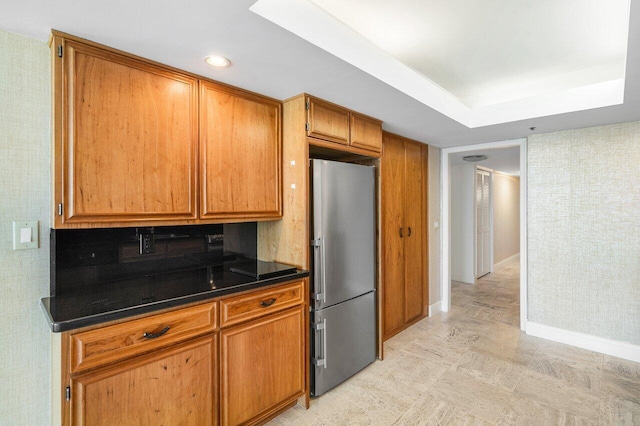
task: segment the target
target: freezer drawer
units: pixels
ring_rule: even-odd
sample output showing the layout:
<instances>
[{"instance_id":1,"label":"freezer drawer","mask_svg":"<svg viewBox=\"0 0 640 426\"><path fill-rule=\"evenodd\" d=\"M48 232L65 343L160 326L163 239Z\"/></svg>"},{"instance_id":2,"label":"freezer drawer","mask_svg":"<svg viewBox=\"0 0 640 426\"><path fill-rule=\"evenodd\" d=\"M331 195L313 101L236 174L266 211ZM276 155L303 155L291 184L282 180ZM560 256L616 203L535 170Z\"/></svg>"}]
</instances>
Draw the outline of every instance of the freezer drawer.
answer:
<instances>
[{"instance_id":1,"label":"freezer drawer","mask_svg":"<svg viewBox=\"0 0 640 426\"><path fill-rule=\"evenodd\" d=\"M334 387L375 361L376 352L375 307L375 290L360 296L318 311L311 311L313 344L311 366L312 373L311 395L318 396Z\"/></svg>"}]
</instances>

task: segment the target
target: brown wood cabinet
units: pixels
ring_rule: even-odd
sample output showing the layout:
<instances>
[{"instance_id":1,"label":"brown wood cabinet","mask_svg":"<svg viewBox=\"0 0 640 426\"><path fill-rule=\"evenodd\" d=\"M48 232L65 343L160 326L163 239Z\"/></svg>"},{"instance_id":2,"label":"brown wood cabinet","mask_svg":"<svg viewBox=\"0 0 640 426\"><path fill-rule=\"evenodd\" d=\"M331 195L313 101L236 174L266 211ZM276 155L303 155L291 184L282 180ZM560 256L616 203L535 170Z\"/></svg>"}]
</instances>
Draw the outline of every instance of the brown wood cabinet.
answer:
<instances>
[{"instance_id":1,"label":"brown wood cabinet","mask_svg":"<svg viewBox=\"0 0 640 426\"><path fill-rule=\"evenodd\" d=\"M427 208L427 146L389 133L384 133L381 174L382 277L383 297L383 337L387 339L428 314L428 274L426 226Z\"/></svg>"},{"instance_id":2,"label":"brown wood cabinet","mask_svg":"<svg viewBox=\"0 0 640 426\"><path fill-rule=\"evenodd\" d=\"M221 425L234 425L258 422L272 416L275 411L294 403L305 393L305 356L304 345L307 326L304 306L301 305L279 313L265 316L221 331L221 380L220 384L221 398Z\"/></svg>"},{"instance_id":3,"label":"brown wood cabinet","mask_svg":"<svg viewBox=\"0 0 640 426\"><path fill-rule=\"evenodd\" d=\"M308 321L306 299L306 280L235 296L220 300L221 308L220 358L221 367L220 386L221 397L220 416L222 425L252 424L261 422L272 417L284 408L292 405L307 392L306 377L307 366L306 337Z\"/></svg>"},{"instance_id":4,"label":"brown wood cabinet","mask_svg":"<svg viewBox=\"0 0 640 426\"><path fill-rule=\"evenodd\" d=\"M216 351L216 335L211 335L187 343L156 352L152 354L79 375L71 379L71 425L131 425L136 424L153 425L217 425L217 408L215 404L217 356Z\"/></svg>"},{"instance_id":5,"label":"brown wood cabinet","mask_svg":"<svg viewBox=\"0 0 640 426\"><path fill-rule=\"evenodd\" d=\"M132 58L55 35L52 46L54 83L54 212L55 227L63 224L156 221L196 218L197 140L197 79Z\"/></svg>"},{"instance_id":6,"label":"brown wood cabinet","mask_svg":"<svg viewBox=\"0 0 640 426\"><path fill-rule=\"evenodd\" d=\"M123 321L55 334L53 358L55 371L60 370L60 379L54 381L53 388L61 390L59 413L64 425L162 424L216 425L220 422L226 425L262 423L297 403L300 397L304 405L308 391L308 347L307 338L308 316L308 279L301 279L229 296L186 307Z\"/></svg>"},{"instance_id":7,"label":"brown wood cabinet","mask_svg":"<svg viewBox=\"0 0 640 426\"><path fill-rule=\"evenodd\" d=\"M66 425L167 424L215 425L218 421L218 369L217 302L214 301L114 324L63 333L61 337L61 365L62 386L68 386L62 405L62 423Z\"/></svg>"},{"instance_id":8,"label":"brown wood cabinet","mask_svg":"<svg viewBox=\"0 0 640 426\"><path fill-rule=\"evenodd\" d=\"M264 218L278 218L282 215L281 188L281 103L268 98L202 80L200 87L200 138L201 184L200 215L201 219Z\"/></svg>"},{"instance_id":9,"label":"brown wood cabinet","mask_svg":"<svg viewBox=\"0 0 640 426\"><path fill-rule=\"evenodd\" d=\"M55 228L173 225L191 223L214 223L278 219L282 216L282 104L276 100L208 80L122 52L55 31L52 38L54 151L53 170L53 223Z\"/></svg>"},{"instance_id":10,"label":"brown wood cabinet","mask_svg":"<svg viewBox=\"0 0 640 426\"><path fill-rule=\"evenodd\" d=\"M373 118L355 112L323 100L306 95L307 122L306 126L309 143L316 146L350 152L357 154L378 157L381 150L382 140L382 122Z\"/></svg>"}]
</instances>

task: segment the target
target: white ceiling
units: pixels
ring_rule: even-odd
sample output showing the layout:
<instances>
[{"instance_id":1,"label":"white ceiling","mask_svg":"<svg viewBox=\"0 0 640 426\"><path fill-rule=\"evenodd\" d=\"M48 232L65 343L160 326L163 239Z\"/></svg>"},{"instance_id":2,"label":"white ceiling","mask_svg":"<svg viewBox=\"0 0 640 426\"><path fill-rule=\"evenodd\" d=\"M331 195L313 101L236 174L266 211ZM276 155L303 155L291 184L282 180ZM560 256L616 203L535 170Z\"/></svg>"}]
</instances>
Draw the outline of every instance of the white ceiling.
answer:
<instances>
[{"instance_id":1,"label":"white ceiling","mask_svg":"<svg viewBox=\"0 0 640 426\"><path fill-rule=\"evenodd\" d=\"M548 82L561 80L561 76L586 74L582 79L575 78L562 83L568 87L584 86L584 80L596 82L624 78L627 38L629 0L571 0L549 1L510 0L368 0L309 0L382 50L437 84L469 106L483 105L496 103L496 93L500 94L501 101L538 94L546 88ZM551 90L557 90L563 86L557 85Z\"/></svg>"},{"instance_id":2,"label":"white ceiling","mask_svg":"<svg viewBox=\"0 0 640 426\"><path fill-rule=\"evenodd\" d=\"M626 65L626 80L623 86L624 104L614 105L615 96L609 99L612 106L591 109L591 100L584 98L575 103L584 110L564 114L559 107L553 113L537 111L539 118L524 118L520 112L528 108L520 100L506 108L500 103L497 108L512 121L472 128L495 115L495 105L480 107L485 115L457 120L467 107L458 97L471 106L490 103L513 92L511 75L530 74L533 78L527 90L535 90L540 80L551 80L564 88L567 80L593 81L579 67L598 55L602 63L595 66L598 75L615 75L621 52L613 49L609 58L602 59L601 51L608 51L609 39L620 39L619 30L588 40L576 52L568 47L559 54L562 65L545 64L547 68L559 67L567 78L563 79L546 72L545 65L532 71L531 62L543 62L544 53L537 52L534 60L520 57L516 64L497 68L489 67L491 61L464 53L490 51L506 60L514 56L513 37L472 31L476 17L489 16L493 29L499 33L507 31L504 26L513 17L541 4L532 20L545 28L557 22L565 22L568 32L574 33L573 21L583 22L581 15L572 14L568 17L558 12L557 3L590 3L608 6L597 14L604 20L623 0L567 0L509 1L510 7L496 10L499 0L416 1L413 6L432 4L436 11L442 10L454 20L441 24L458 47L447 54L444 42L425 52L439 52L433 60L445 60L438 74L429 76L448 90L435 85L423 91L427 99L455 99L461 105L436 109L423 99L409 94L372 72L367 72L290 32L249 10L256 0L192 0L184 3L171 0L104 1L78 0L1 0L0 29L45 41L53 28L220 81L280 99L284 99L306 92L383 120L386 130L441 147L448 147L514 139L528 135L532 126L540 133L612 123L640 120L640 8L631 3ZM234 66L223 70L215 70L204 64L203 57L211 53L220 53L230 58ZM524 29L518 36L517 46L535 46L546 43L544 36ZM321 32L310 20L300 20L300 26ZM315 6L305 0L278 0L290 4ZM410 81L403 72L396 73L396 81ZM346 44L337 32L333 41L337 45ZM485 67L475 75L470 68L474 64ZM455 73L469 70L473 78L466 78ZM339 31L352 34L353 30L336 21L343 28ZM367 49L357 49L350 53L364 55ZM456 44L466 40L470 42L465 48ZM426 62L412 66L435 67ZM373 45L361 36L359 43ZM454 25L458 19L466 24L462 27ZM371 1L355 3L370 5Z\"/></svg>"},{"instance_id":3,"label":"white ceiling","mask_svg":"<svg viewBox=\"0 0 640 426\"><path fill-rule=\"evenodd\" d=\"M426 105L468 127L472 128L555 114L621 104L623 100L629 0L571 0L551 1L505 0L398 0L392 3L382 0L259 0L251 10L366 72Z\"/></svg>"}]
</instances>

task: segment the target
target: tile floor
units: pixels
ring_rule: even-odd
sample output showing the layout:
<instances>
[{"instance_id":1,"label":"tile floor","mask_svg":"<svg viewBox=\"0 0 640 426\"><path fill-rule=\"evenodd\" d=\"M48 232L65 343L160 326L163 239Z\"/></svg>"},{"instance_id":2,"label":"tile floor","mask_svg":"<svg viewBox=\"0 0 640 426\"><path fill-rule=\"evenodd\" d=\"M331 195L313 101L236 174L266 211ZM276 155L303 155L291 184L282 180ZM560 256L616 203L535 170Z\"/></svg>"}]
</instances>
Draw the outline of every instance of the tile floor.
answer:
<instances>
[{"instance_id":1,"label":"tile floor","mask_svg":"<svg viewBox=\"0 0 640 426\"><path fill-rule=\"evenodd\" d=\"M296 406L270 422L273 425L640 425L640 364L529 336L519 330L519 263L514 263L479 280L475 285L452 283L452 308L450 312L437 314L420 322L385 343L385 361L377 361L338 387L318 398L313 399L308 410Z\"/></svg>"}]
</instances>

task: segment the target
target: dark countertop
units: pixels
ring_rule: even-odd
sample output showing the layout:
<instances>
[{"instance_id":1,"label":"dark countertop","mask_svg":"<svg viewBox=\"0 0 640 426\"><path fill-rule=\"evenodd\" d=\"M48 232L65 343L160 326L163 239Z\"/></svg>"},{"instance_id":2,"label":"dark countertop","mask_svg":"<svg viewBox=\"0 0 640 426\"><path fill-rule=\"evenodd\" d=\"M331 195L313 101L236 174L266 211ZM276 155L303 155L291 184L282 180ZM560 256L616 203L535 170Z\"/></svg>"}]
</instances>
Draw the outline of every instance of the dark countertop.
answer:
<instances>
[{"instance_id":1,"label":"dark countertop","mask_svg":"<svg viewBox=\"0 0 640 426\"><path fill-rule=\"evenodd\" d=\"M91 286L87 289L71 294L54 296L41 299L41 304L49 325L53 332L62 332L114 320L123 319L137 315L214 298L309 276L308 271L298 270L290 266L270 262L266 263L250 259L239 261L225 262L219 265L195 268L132 279L109 282ZM258 269L259 275L251 275Z\"/></svg>"}]
</instances>

